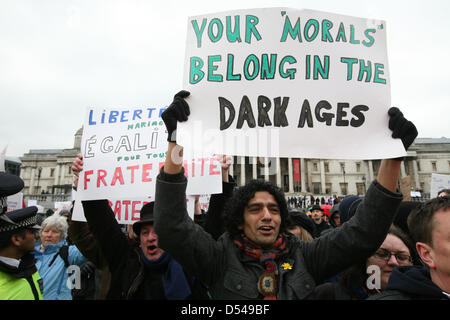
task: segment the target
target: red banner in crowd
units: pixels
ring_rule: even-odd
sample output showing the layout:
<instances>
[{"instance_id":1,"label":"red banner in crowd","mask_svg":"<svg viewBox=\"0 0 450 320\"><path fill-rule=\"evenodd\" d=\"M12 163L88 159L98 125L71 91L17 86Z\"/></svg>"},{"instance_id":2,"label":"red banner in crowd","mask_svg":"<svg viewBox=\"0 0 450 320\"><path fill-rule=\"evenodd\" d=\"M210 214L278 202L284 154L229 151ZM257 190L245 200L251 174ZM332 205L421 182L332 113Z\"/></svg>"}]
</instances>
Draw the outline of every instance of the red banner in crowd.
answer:
<instances>
[{"instance_id":1,"label":"red banner in crowd","mask_svg":"<svg viewBox=\"0 0 450 320\"><path fill-rule=\"evenodd\" d=\"M294 182L299 182L301 181L300 166L300 159L293 159L293 168L294 178Z\"/></svg>"}]
</instances>

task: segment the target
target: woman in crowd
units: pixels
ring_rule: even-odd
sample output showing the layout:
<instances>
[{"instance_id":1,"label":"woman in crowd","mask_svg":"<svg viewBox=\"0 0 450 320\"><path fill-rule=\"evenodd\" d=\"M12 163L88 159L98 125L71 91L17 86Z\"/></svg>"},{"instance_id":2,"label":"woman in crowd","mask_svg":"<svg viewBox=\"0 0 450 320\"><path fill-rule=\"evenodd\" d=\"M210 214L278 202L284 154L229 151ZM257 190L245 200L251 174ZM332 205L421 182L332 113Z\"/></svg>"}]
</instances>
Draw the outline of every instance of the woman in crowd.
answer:
<instances>
[{"instance_id":1,"label":"woman in crowd","mask_svg":"<svg viewBox=\"0 0 450 320\"><path fill-rule=\"evenodd\" d=\"M34 255L37 260L36 265L38 272L43 280L43 291L45 300L72 300L71 287L67 282L69 275L67 270L69 266L75 265L79 266L87 261L75 245L68 246L66 242L68 227L66 219L58 214L54 214L42 221L40 236L40 243L36 244ZM75 279L80 276L80 272L70 277Z\"/></svg>"},{"instance_id":2,"label":"woman in crowd","mask_svg":"<svg viewBox=\"0 0 450 320\"><path fill-rule=\"evenodd\" d=\"M369 296L381 292L385 288L392 272L395 267L415 264L420 266L420 261L410 238L398 228L392 224L384 241L374 254L367 259L358 264L351 267L340 274L335 282L327 282L321 285L317 286L313 294L313 299L324 300L360 300L365 299Z\"/></svg>"},{"instance_id":3,"label":"woman in crowd","mask_svg":"<svg viewBox=\"0 0 450 320\"><path fill-rule=\"evenodd\" d=\"M307 241L311 241L314 239L312 235L314 234L314 224L311 218L306 215L302 210L298 209L289 209L289 221L287 230L292 233L296 235L300 240Z\"/></svg>"}]
</instances>

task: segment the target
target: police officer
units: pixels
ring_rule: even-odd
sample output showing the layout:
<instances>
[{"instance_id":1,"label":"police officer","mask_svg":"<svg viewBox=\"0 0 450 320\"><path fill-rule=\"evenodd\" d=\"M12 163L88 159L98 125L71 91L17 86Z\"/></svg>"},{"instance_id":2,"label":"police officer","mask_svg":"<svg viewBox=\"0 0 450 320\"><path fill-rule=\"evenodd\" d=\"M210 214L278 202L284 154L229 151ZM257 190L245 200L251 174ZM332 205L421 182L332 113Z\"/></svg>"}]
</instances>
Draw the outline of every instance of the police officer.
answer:
<instances>
[{"instance_id":1,"label":"police officer","mask_svg":"<svg viewBox=\"0 0 450 320\"><path fill-rule=\"evenodd\" d=\"M42 287L42 281L36 269L33 252L40 227L36 224L37 220L37 206L7 212L7 207L6 200L7 196L17 193L23 188L23 181L19 177L4 173L0 173L0 283L0 300L43 300Z\"/></svg>"}]
</instances>

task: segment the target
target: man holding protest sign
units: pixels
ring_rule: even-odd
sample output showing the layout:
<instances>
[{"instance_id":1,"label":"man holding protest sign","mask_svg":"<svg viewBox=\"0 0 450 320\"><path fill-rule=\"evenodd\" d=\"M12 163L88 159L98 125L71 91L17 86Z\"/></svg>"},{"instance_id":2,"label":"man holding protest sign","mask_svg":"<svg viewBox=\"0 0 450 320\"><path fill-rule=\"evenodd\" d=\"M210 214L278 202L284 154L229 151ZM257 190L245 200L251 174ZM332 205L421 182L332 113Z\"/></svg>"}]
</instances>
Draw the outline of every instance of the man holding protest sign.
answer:
<instances>
[{"instance_id":1,"label":"man holding protest sign","mask_svg":"<svg viewBox=\"0 0 450 320\"><path fill-rule=\"evenodd\" d=\"M171 300L182 300L192 296L192 279L187 276L181 266L168 254L158 246L158 236L154 233L153 222L153 210L154 202L145 203L140 212L140 220L133 224L133 230L138 237L138 242L134 244L130 243L122 232L107 199L103 200L82 201L84 213L90 229L96 241L102 256L107 262L111 276L109 291L106 298L116 300L120 299ZM83 169L83 157L80 153L73 162L72 167L74 174L74 185L78 184L78 175Z\"/></svg>"},{"instance_id":2,"label":"man holding protest sign","mask_svg":"<svg viewBox=\"0 0 450 320\"><path fill-rule=\"evenodd\" d=\"M176 130L178 121L186 121L190 113L189 106L185 100L190 94L186 91L180 91L162 117L167 127L169 144L165 165L161 170L156 183L155 210L155 229L159 236L159 244L197 278L209 288L209 295L214 299L306 299L317 284L357 262L370 256L384 240L397 208L402 200L402 194L396 192L400 169L401 159L387 159L383 160L376 180L371 185L355 216L342 227L311 242L302 242L286 232L287 206L283 192L277 187L268 182L255 180L240 188L229 202L226 213L227 223L227 232L216 242L189 218L186 210L185 195L187 180L184 175L182 163L183 149L177 144ZM391 108L389 112L389 129L393 130L392 137L401 139L406 151L417 135L417 131L413 123L406 120L397 108Z\"/></svg>"},{"instance_id":3,"label":"man holding protest sign","mask_svg":"<svg viewBox=\"0 0 450 320\"><path fill-rule=\"evenodd\" d=\"M130 298L151 299L180 299L180 295L188 291L182 276L178 275L172 284L164 282L164 290L171 288L171 292L162 292L160 281L154 279L166 278L177 274L178 264L166 253L158 247L158 237L153 230L153 202L145 204L141 212L141 219L132 225L133 232L138 235L139 251L142 261L147 261L144 265L145 275L144 280L138 279L137 285L127 291L126 297L117 297L118 291L123 283L117 280L122 277L127 285L128 272L124 272L122 263L133 269L136 264L133 253L130 258L120 260L119 257L130 256L130 253L124 253L123 235L117 232L117 223L111 208L107 208L108 204L107 200L97 200L95 201L82 201L85 215L92 233L81 227L82 222L77 221L78 225L73 226L75 243L81 246L95 257L94 261L104 264L106 259L106 268L117 270L107 277L112 283L107 286L112 288L106 299ZM228 170L231 164L231 158L221 154L218 158L222 171L223 189L222 193L212 195L209 206L203 226L214 238L218 238L223 232L223 205L231 196L235 184L232 177L228 175ZM74 174L74 186L78 186L78 175L83 169L83 156L79 153L71 166ZM189 284L193 286L190 298L203 299L207 298L201 285L190 279ZM142 292L157 293L157 296L142 296ZM132 293L135 289L139 287L138 292ZM111 236L115 241L111 244ZM163 266L171 265L170 269ZM157 267L151 268L152 263ZM113 260L112 255L117 256ZM93 244L92 238L96 239ZM112 262L116 265L111 267Z\"/></svg>"}]
</instances>

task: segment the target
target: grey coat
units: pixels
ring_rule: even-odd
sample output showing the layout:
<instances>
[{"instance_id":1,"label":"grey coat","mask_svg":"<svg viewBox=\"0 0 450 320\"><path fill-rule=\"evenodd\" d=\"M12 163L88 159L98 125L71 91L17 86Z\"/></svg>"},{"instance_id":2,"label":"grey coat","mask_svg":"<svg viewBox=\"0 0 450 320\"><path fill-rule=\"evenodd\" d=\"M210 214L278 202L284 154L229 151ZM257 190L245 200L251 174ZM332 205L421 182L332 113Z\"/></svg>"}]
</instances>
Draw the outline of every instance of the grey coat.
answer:
<instances>
[{"instance_id":1,"label":"grey coat","mask_svg":"<svg viewBox=\"0 0 450 320\"><path fill-rule=\"evenodd\" d=\"M233 242L229 234L225 233L216 241L206 232L189 218L186 209L185 193L187 182L183 172L176 175L167 175L162 170L157 179L154 211L155 217L155 230L159 238L159 246L168 252L189 272L206 286L212 299L258 299L262 298L257 289L257 282L264 269L258 261L243 253ZM279 269L277 299L305 299L310 295L317 284L373 254L384 240L395 213L402 199L402 194L390 192L374 181L371 185L355 216L344 225L311 242L300 241L294 236L288 237L289 255L276 261ZM293 268L284 270L281 266L286 262Z\"/></svg>"}]
</instances>

